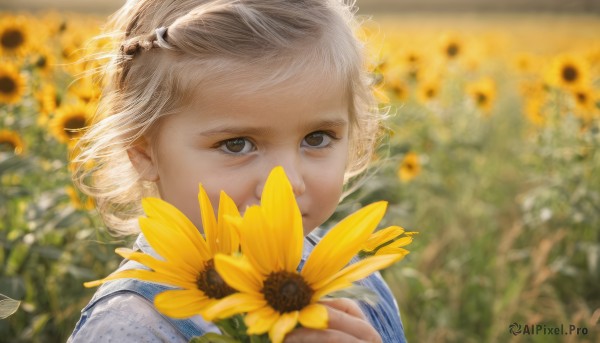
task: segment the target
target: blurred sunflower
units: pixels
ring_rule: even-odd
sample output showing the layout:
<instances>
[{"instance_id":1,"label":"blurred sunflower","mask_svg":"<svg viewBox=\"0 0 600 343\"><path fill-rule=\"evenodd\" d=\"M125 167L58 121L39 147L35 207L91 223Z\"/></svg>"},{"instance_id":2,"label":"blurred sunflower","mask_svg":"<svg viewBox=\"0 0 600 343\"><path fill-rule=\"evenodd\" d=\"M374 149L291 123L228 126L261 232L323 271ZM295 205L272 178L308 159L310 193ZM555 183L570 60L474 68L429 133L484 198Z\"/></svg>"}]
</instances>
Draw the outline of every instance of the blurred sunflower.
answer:
<instances>
[{"instance_id":1,"label":"blurred sunflower","mask_svg":"<svg viewBox=\"0 0 600 343\"><path fill-rule=\"evenodd\" d=\"M447 32L441 36L440 41L440 47L442 55L448 60L452 60L457 59L460 55L464 53L464 41L458 34L451 32Z\"/></svg>"},{"instance_id":2,"label":"blurred sunflower","mask_svg":"<svg viewBox=\"0 0 600 343\"><path fill-rule=\"evenodd\" d=\"M29 55L29 60L31 65L37 70L43 74L46 75L50 74L54 69L55 63L54 55L44 46L37 46L33 48Z\"/></svg>"},{"instance_id":3,"label":"blurred sunflower","mask_svg":"<svg viewBox=\"0 0 600 343\"><path fill-rule=\"evenodd\" d=\"M407 152L400 164L397 174L399 178L402 182L408 182L414 179L418 175L420 174L421 170L421 165L419 157L416 153L412 152Z\"/></svg>"},{"instance_id":4,"label":"blurred sunflower","mask_svg":"<svg viewBox=\"0 0 600 343\"><path fill-rule=\"evenodd\" d=\"M141 217L139 221L142 232L150 244L164 260L157 259L147 254L123 248L115 250L122 257L139 262L152 270L134 269L120 271L100 280L85 283L85 287L93 287L114 279L131 278L175 286L180 289L168 290L157 295L153 303L159 311L173 318L186 318L200 314L204 316L204 311L211 308L217 301L235 293L235 290L227 285L214 267L214 254L233 254L239 250L239 237L233 227L226 225L224 217L236 218L240 216L235 203L225 193L221 192L217 218L204 188L200 187L199 198L204 236L200 232L188 218L174 206L158 198L146 198L142 200L142 205L147 217Z\"/></svg>"},{"instance_id":5,"label":"blurred sunflower","mask_svg":"<svg viewBox=\"0 0 600 343\"><path fill-rule=\"evenodd\" d=\"M50 114L54 113L60 105L61 100L59 94L57 94L56 89L53 83L47 82L42 85L36 92L35 97L38 103L39 107L38 125L45 125L49 119Z\"/></svg>"},{"instance_id":6,"label":"blurred sunflower","mask_svg":"<svg viewBox=\"0 0 600 343\"><path fill-rule=\"evenodd\" d=\"M569 89L589 82L589 66L586 60L580 56L576 55L568 55L564 54L555 58L547 72L547 80L551 85Z\"/></svg>"},{"instance_id":7,"label":"blurred sunflower","mask_svg":"<svg viewBox=\"0 0 600 343\"><path fill-rule=\"evenodd\" d=\"M572 89L571 93L575 104L575 114L581 118L585 120L589 120L596 116L598 112L598 102L600 102L600 97L598 96L598 92L594 90L591 86L587 85L583 85Z\"/></svg>"},{"instance_id":8,"label":"blurred sunflower","mask_svg":"<svg viewBox=\"0 0 600 343\"><path fill-rule=\"evenodd\" d=\"M387 83L386 87L391 94L392 94L394 99L402 101L407 99L409 95L409 89L408 85L404 82L400 76L400 72L397 71L392 73L388 73L389 77L386 77Z\"/></svg>"},{"instance_id":9,"label":"blurred sunflower","mask_svg":"<svg viewBox=\"0 0 600 343\"><path fill-rule=\"evenodd\" d=\"M5 129L0 129L0 151L5 152L11 152L17 155L20 155L24 153L25 146L23 141L20 135L16 132L11 130Z\"/></svg>"},{"instance_id":10,"label":"blurred sunflower","mask_svg":"<svg viewBox=\"0 0 600 343\"><path fill-rule=\"evenodd\" d=\"M66 192L70 199L71 203L75 209L90 210L94 209L95 205L93 198L89 197L87 197L85 201L82 201L81 197L80 196L74 187L70 186L66 187Z\"/></svg>"},{"instance_id":11,"label":"blurred sunflower","mask_svg":"<svg viewBox=\"0 0 600 343\"><path fill-rule=\"evenodd\" d=\"M30 33L25 18L21 16L3 16L0 22L0 56L5 55L22 56L26 53L30 46Z\"/></svg>"},{"instance_id":12,"label":"blurred sunflower","mask_svg":"<svg viewBox=\"0 0 600 343\"><path fill-rule=\"evenodd\" d=\"M380 202L369 205L345 218L327 233L311 252L301 272L297 272L303 250L303 232L302 217L291 186L282 167L276 167L271 172L265 184L260 205L247 208L243 218L231 221L239 230L243 257L220 255L215 256L215 268L227 283L240 292L218 303L205 312L207 320L225 318L235 314L248 312L244 319L250 335L268 333L272 343L281 343L287 333L300 324L305 328L326 329L328 321L327 308L318 301L328 294L349 287L354 282L401 259L403 255L399 254L372 256L352 264L348 264L371 234L385 213L386 203Z\"/></svg>"},{"instance_id":13,"label":"blurred sunflower","mask_svg":"<svg viewBox=\"0 0 600 343\"><path fill-rule=\"evenodd\" d=\"M547 118L544 112L544 102L542 98L538 97L533 97L526 100L524 104L523 111L527 119L533 124L537 126L544 126L547 122Z\"/></svg>"},{"instance_id":14,"label":"blurred sunflower","mask_svg":"<svg viewBox=\"0 0 600 343\"><path fill-rule=\"evenodd\" d=\"M2 63L4 64L0 64L0 103L4 103L11 104L18 103L21 99L25 90L25 82L24 78L15 66L11 64L6 64Z\"/></svg>"},{"instance_id":15,"label":"blurred sunflower","mask_svg":"<svg viewBox=\"0 0 600 343\"><path fill-rule=\"evenodd\" d=\"M100 90L98 86L94 83L90 77L85 77L77 80L69 87L69 92L77 97L85 103L89 103L95 101L99 98L100 94Z\"/></svg>"},{"instance_id":16,"label":"blurred sunflower","mask_svg":"<svg viewBox=\"0 0 600 343\"><path fill-rule=\"evenodd\" d=\"M496 97L496 85L494 80L490 78L482 78L480 80L467 85L467 92L471 97L476 107L483 111L484 113L489 115Z\"/></svg>"},{"instance_id":17,"label":"blurred sunflower","mask_svg":"<svg viewBox=\"0 0 600 343\"><path fill-rule=\"evenodd\" d=\"M418 99L423 103L427 103L434 100L439 96L440 90L441 85L439 79L429 79L422 82L418 85Z\"/></svg>"},{"instance_id":18,"label":"blurred sunflower","mask_svg":"<svg viewBox=\"0 0 600 343\"><path fill-rule=\"evenodd\" d=\"M533 54L523 52L525 53L520 53L513 57L513 66L518 73L525 74L529 74L537 72L539 68L539 64Z\"/></svg>"},{"instance_id":19,"label":"blurred sunflower","mask_svg":"<svg viewBox=\"0 0 600 343\"><path fill-rule=\"evenodd\" d=\"M78 102L78 103L71 105L67 105L58 109L55 116L52 120L50 125L53 134L60 142L67 143L72 143L72 141L82 135L84 130L90 122L94 112L94 107L88 104Z\"/></svg>"}]
</instances>

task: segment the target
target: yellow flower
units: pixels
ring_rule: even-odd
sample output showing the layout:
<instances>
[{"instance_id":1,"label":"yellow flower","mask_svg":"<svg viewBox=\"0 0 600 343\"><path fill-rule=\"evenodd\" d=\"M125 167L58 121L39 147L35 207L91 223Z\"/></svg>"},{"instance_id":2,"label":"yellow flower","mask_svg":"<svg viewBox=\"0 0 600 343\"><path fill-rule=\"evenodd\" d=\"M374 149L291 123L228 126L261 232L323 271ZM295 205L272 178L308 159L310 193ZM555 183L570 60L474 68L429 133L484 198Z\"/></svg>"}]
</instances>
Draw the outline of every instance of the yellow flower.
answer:
<instances>
[{"instance_id":1,"label":"yellow flower","mask_svg":"<svg viewBox=\"0 0 600 343\"><path fill-rule=\"evenodd\" d=\"M199 199L205 238L186 216L173 206L166 202L156 198L145 198L142 204L147 217L140 217L139 222L143 233L150 244L164 260L158 260L149 255L122 248L117 249L117 253L125 258L139 262L152 270L128 270L117 272L101 280L85 283L85 287L93 287L114 279L132 278L171 285L180 288L163 292L155 297L155 306L159 311L173 318L187 318L198 314L202 314L219 300L235 292L223 280L215 270L213 258L216 253L231 254L238 251L239 238L231 226L224 225L223 216L239 217L239 213L232 199L223 192L221 193L217 219L214 214L213 208L204 189L200 186Z\"/></svg>"},{"instance_id":2,"label":"yellow flower","mask_svg":"<svg viewBox=\"0 0 600 343\"><path fill-rule=\"evenodd\" d=\"M371 235L371 236L363 245L361 249L360 255L365 256L376 255L395 254L406 255L410 252L402 247L411 243L413 234L414 236L418 232L406 232L402 227L396 226L390 226L390 227L380 230Z\"/></svg>"},{"instance_id":3,"label":"yellow flower","mask_svg":"<svg viewBox=\"0 0 600 343\"><path fill-rule=\"evenodd\" d=\"M531 123L537 126L542 126L546 124L548 120L546 115L544 111L544 103L542 99L538 97L534 97L525 101L523 110L526 117Z\"/></svg>"},{"instance_id":4,"label":"yellow flower","mask_svg":"<svg viewBox=\"0 0 600 343\"><path fill-rule=\"evenodd\" d=\"M404 157L400 165L398 172L398 176L402 182L406 182L410 181L416 177L420 173L421 169L421 165L417 154L413 152L408 152Z\"/></svg>"},{"instance_id":5,"label":"yellow flower","mask_svg":"<svg viewBox=\"0 0 600 343\"><path fill-rule=\"evenodd\" d=\"M575 114L584 120L590 120L598 115L599 109L597 104L600 102L599 92L595 90L589 85L583 85L574 88L571 93L575 104Z\"/></svg>"},{"instance_id":6,"label":"yellow flower","mask_svg":"<svg viewBox=\"0 0 600 343\"><path fill-rule=\"evenodd\" d=\"M464 51L464 45L463 40L457 33L448 32L441 37L440 42L440 46L443 56L449 60L457 59Z\"/></svg>"},{"instance_id":7,"label":"yellow flower","mask_svg":"<svg viewBox=\"0 0 600 343\"><path fill-rule=\"evenodd\" d=\"M239 229L243 258L221 255L215 257L216 268L225 281L239 292L224 300L205 312L208 320L223 318L239 313L248 312L244 319L250 335L268 333L272 343L281 343L284 338L298 323L307 328L323 329L327 327L328 319L326 307L317 302L326 295L350 286L353 282L389 265L403 257L399 254L370 257L345 267L373 231L385 213L386 203L380 202L369 205L347 217L330 230L310 254L301 272L296 271L302 257L303 231L302 218L290 184L286 177L282 167L276 167L268 177L262 196L260 206L252 206L247 209L242 219L232 221Z\"/></svg>"},{"instance_id":8,"label":"yellow flower","mask_svg":"<svg viewBox=\"0 0 600 343\"><path fill-rule=\"evenodd\" d=\"M547 76L548 82L552 85L565 88L567 89L584 84L589 82L589 65L585 59L577 55L562 55L555 58L551 66L547 72Z\"/></svg>"},{"instance_id":9,"label":"yellow flower","mask_svg":"<svg viewBox=\"0 0 600 343\"><path fill-rule=\"evenodd\" d=\"M74 208L79 209L86 210L90 210L94 209L95 205L93 198L88 196L85 201L83 201L78 193L75 189L74 187L70 186L65 189Z\"/></svg>"},{"instance_id":10,"label":"yellow flower","mask_svg":"<svg viewBox=\"0 0 600 343\"><path fill-rule=\"evenodd\" d=\"M38 103L39 107L38 125L44 125L48 122L50 114L53 113L60 104L60 98L56 91L55 87L52 83L48 82L43 84L36 92L35 97Z\"/></svg>"},{"instance_id":11,"label":"yellow flower","mask_svg":"<svg viewBox=\"0 0 600 343\"><path fill-rule=\"evenodd\" d=\"M14 104L19 102L25 90L25 81L23 77L19 72L15 66L11 64L0 64L0 103Z\"/></svg>"},{"instance_id":12,"label":"yellow flower","mask_svg":"<svg viewBox=\"0 0 600 343\"><path fill-rule=\"evenodd\" d=\"M2 16L0 23L0 55L6 55L21 56L25 54L30 44L30 33L27 28L27 24L24 17L20 16Z\"/></svg>"},{"instance_id":13,"label":"yellow flower","mask_svg":"<svg viewBox=\"0 0 600 343\"><path fill-rule=\"evenodd\" d=\"M423 103L428 103L434 100L439 96L440 90L440 81L436 79L429 79L419 84L418 89L418 96L419 100Z\"/></svg>"},{"instance_id":14,"label":"yellow flower","mask_svg":"<svg viewBox=\"0 0 600 343\"><path fill-rule=\"evenodd\" d=\"M496 86L494 80L490 78L485 78L472 83L467 86L467 92L473 100L477 108L481 109L485 114L489 114L491 110L496 97Z\"/></svg>"},{"instance_id":15,"label":"yellow flower","mask_svg":"<svg viewBox=\"0 0 600 343\"><path fill-rule=\"evenodd\" d=\"M64 143L71 143L72 140L77 138L82 135L83 131L89 123L94 111L93 107L87 104L81 103L76 103L76 104L64 106L58 110L56 115L52 120L51 125L51 129L55 137L60 141Z\"/></svg>"},{"instance_id":16,"label":"yellow flower","mask_svg":"<svg viewBox=\"0 0 600 343\"><path fill-rule=\"evenodd\" d=\"M25 146L22 139L18 133L14 131L5 129L0 129L0 151L10 151L17 155L21 155L24 151Z\"/></svg>"},{"instance_id":17,"label":"yellow flower","mask_svg":"<svg viewBox=\"0 0 600 343\"><path fill-rule=\"evenodd\" d=\"M75 81L69 89L69 92L77 97L84 102L87 103L97 100L100 94L100 90L96 84L95 85L90 77L84 77L86 78L81 78Z\"/></svg>"}]
</instances>

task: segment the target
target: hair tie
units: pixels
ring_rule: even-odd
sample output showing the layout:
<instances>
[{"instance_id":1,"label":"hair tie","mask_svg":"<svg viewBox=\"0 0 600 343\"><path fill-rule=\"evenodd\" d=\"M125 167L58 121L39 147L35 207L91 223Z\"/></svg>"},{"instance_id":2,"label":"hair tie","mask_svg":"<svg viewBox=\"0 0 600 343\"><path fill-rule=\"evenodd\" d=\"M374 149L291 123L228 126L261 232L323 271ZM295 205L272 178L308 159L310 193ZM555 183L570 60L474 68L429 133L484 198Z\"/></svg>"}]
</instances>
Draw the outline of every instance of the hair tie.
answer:
<instances>
[{"instance_id":1,"label":"hair tie","mask_svg":"<svg viewBox=\"0 0 600 343\"><path fill-rule=\"evenodd\" d=\"M169 44L166 40L168 27L160 27L155 30L156 36L156 46L163 48L169 49L173 49L172 45Z\"/></svg>"}]
</instances>

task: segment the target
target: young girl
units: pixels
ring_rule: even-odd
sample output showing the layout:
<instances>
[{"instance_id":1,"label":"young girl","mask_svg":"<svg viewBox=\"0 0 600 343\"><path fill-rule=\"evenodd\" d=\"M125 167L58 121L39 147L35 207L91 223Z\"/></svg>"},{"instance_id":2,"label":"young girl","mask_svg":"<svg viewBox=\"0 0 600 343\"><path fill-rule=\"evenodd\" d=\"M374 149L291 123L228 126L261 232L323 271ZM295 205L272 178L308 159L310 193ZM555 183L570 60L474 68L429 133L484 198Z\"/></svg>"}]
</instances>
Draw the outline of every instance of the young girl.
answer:
<instances>
[{"instance_id":1,"label":"young girl","mask_svg":"<svg viewBox=\"0 0 600 343\"><path fill-rule=\"evenodd\" d=\"M107 85L96 122L81 140L74 179L82 190L95 198L102 217L115 234L138 234L137 219L142 214L140 200L146 196L158 196L179 208L198 228L202 228L197 196L199 182L204 186L213 204L217 204L220 190L224 190L235 202L242 213L247 206L259 203L262 188L270 170L281 164L291 182L303 217L306 257L319 239L316 229L332 214L341 198L345 182L362 172L371 157L381 118L371 92L361 44L352 33L356 27L351 6L337 0L130 0L114 17L113 23L120 46L106 68ZM191 337L218 330L198 316L185 320L175 320L161 315L153 306L153 297L164 288L160 285L134 280L116 280L103 285L85 308L69 342L185 342ZM378 273L360 282L380 295L376 306L343 298L327 302L330 320L326 330L297 328L286 337L286 342L405 342L404 334L395 300ZM134 249L157 256L140 233ZM120 269L140 267L134 261L124 261Z\"/></svg>"}]
</instances>

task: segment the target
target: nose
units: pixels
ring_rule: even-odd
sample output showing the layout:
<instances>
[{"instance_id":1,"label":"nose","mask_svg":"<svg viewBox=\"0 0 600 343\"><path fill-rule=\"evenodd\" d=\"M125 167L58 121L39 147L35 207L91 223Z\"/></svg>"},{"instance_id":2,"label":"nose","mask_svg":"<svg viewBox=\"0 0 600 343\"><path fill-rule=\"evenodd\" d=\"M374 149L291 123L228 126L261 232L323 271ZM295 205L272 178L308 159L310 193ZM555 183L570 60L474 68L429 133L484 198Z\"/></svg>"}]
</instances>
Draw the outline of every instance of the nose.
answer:
<instances>
[{"instance_id":1,"label":"nose","mask_svg":"<svg viewBox=\"0 0 600 343\"><path fill-rule=\"evenodd\" d=\"M293 192L296 197L300 196L306 191L306 187L300 165L298 161L294 161L286 163L282 163L283 161L279 161L280 163L275 163L269 170L265 172L262 181L257 185L256 190L256 197L260 199L264 185L267 177L272 169L277 166L282 166L289 181L292 187Z\"/></svg>"}]
</instances>

